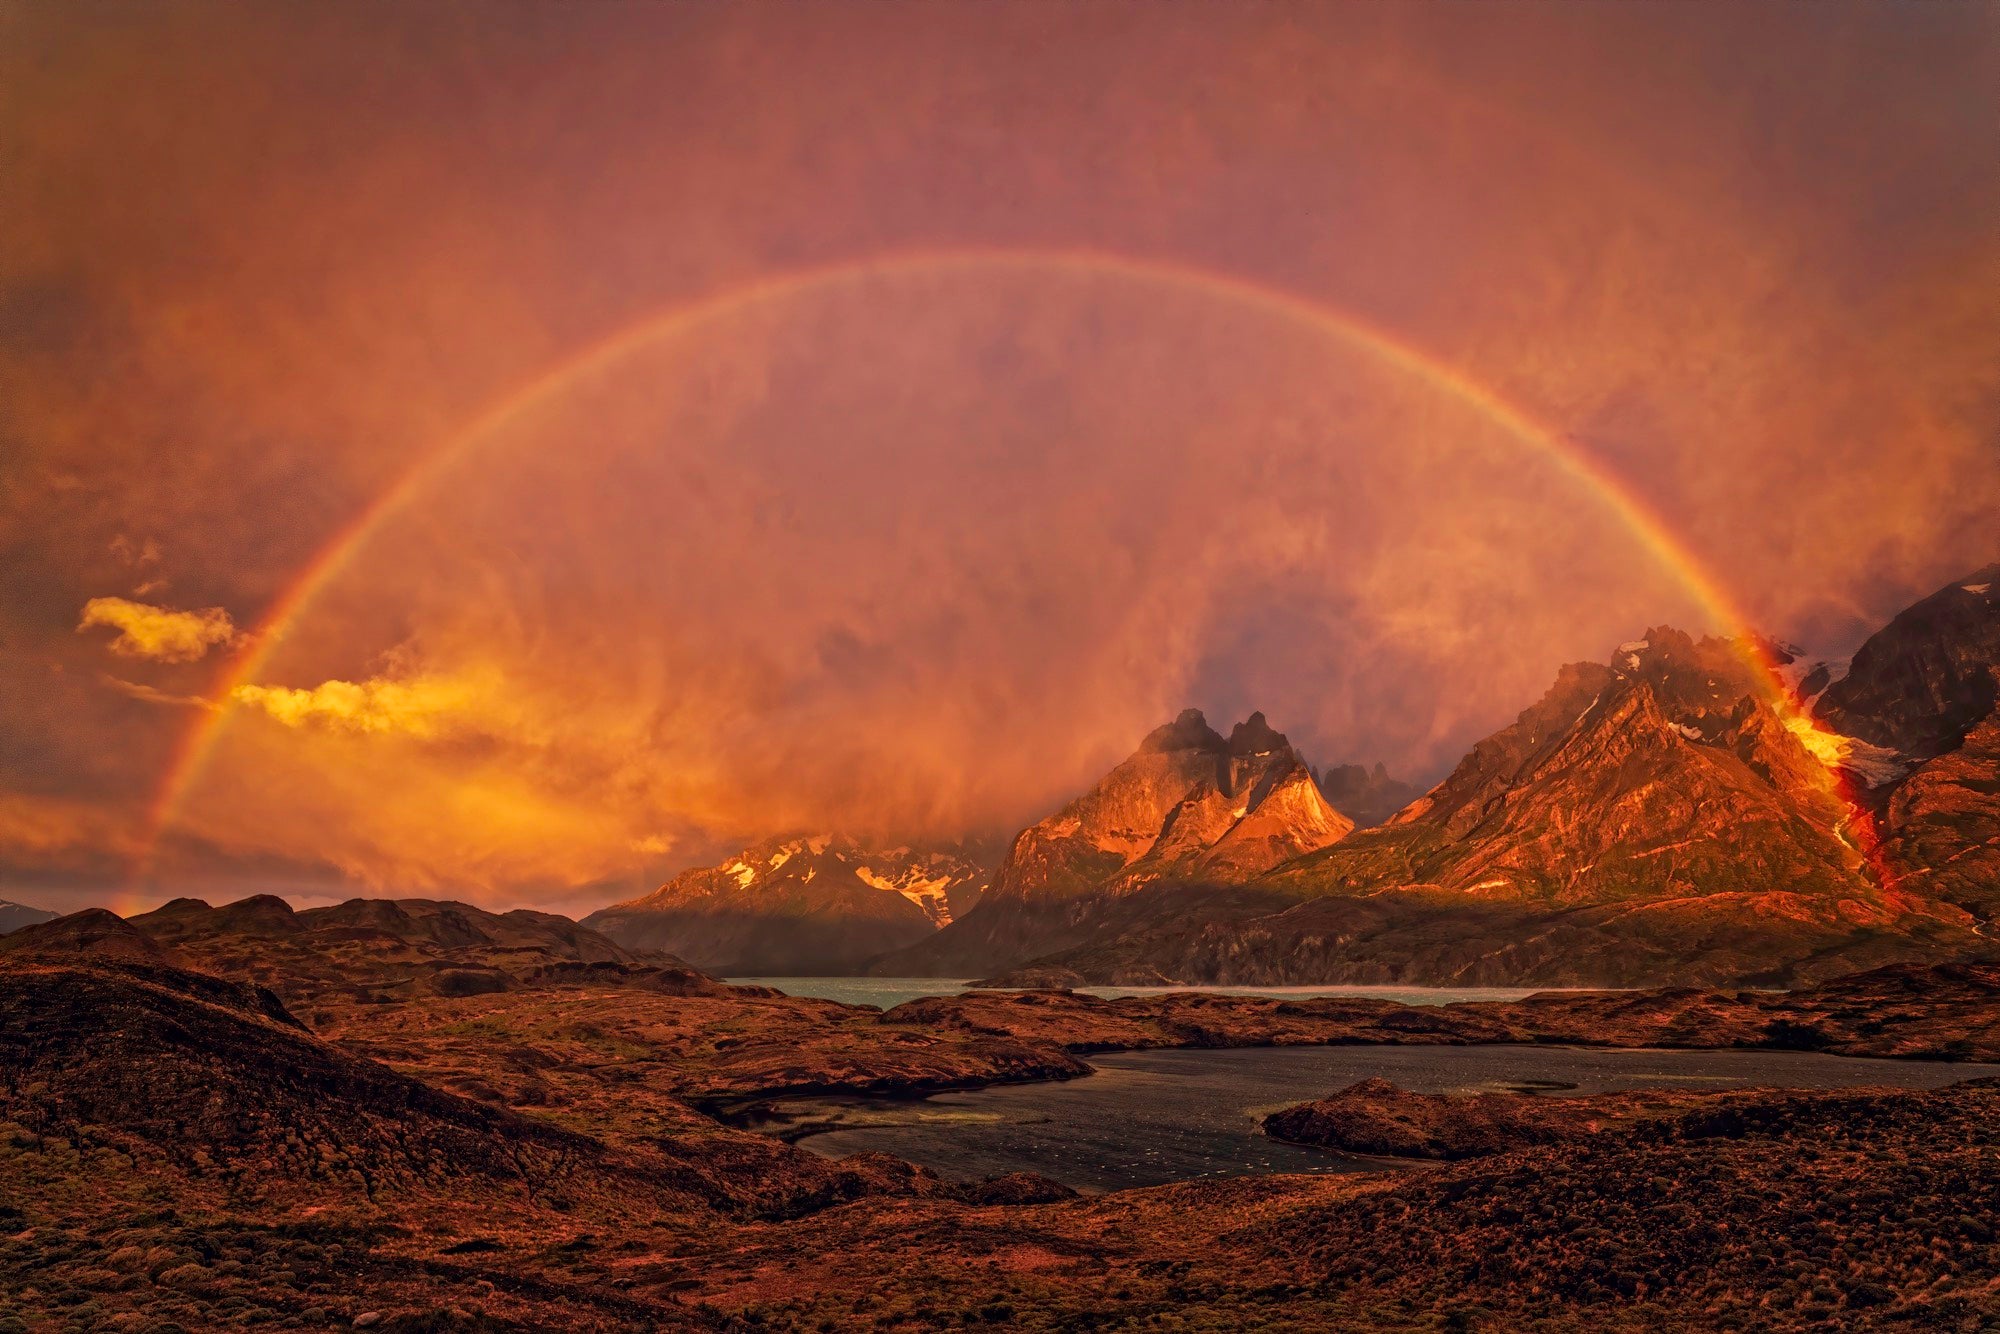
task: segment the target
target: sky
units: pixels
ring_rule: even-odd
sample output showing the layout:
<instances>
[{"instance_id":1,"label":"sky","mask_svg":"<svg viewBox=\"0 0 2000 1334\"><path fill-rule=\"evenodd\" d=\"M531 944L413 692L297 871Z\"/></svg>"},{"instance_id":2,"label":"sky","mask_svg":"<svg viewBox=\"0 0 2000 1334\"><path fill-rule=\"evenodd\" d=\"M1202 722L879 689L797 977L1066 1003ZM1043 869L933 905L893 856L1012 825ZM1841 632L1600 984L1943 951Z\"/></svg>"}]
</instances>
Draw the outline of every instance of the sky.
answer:
<instances>
[{"instance_id":1,"label":"sky","mask_svg":"<svg viewBox=\"0 0 2000 1334\"><path fill-rule=\"evenodd\" d=\"M61 909L279 891L305 903L369 892L587 911L771 833L835 828L893 840L1012 830L1052 810L1188 704L1222 725L1260 708L1316 763L1376 762L1425 783L1543 692L1556 670L1665 623L1707 632L1744 624L1835 658L1911 600L2000 554L2000 11L1984 5L1211 4L15 4L0 8L0 896Z\"/></svg>"}]
</instances>

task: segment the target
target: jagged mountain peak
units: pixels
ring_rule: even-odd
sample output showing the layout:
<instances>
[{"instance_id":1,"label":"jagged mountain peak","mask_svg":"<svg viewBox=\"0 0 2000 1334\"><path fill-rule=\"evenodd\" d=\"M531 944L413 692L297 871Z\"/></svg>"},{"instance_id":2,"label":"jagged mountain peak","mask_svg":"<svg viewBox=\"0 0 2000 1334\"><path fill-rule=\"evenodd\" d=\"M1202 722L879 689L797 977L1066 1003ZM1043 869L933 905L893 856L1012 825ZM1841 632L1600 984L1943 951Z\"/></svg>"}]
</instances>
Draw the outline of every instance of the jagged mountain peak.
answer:
<instances>
[{"instance_id":1,"label":"jagged mountain peak","mask_svg":"<svg viewBox=\"0 0 2000 1334\"><path fill-rule=\"evenodd\" d=\"M1230 748L1228 742L1210 726L1201 710L1187 707L1170 723L1160 726L1146 736L1139 747L1140 753L1157 753L1181 751L1224 752Z\"/></svg>"},{"instance_id":2,"label":"jagged mountain peak","mask_svg":"<svg viewBox=\"0 0 2000 1334\"><path fill-rule=\"evenodd\" d=\"M1378 761L1371 767L1356 763L1329 766L1319 777L1321 791L1334 808L1360 828L1370 827L1388 821L1420 795L1415 786L1391 777L1384 762Z\"/></svg>"},{"instance_id":3,"label":"jagged mountain peak","mask_svg":"<svg viewBox=\"0 0 2000 1334\"><path fill-rule=\"evenodd\" d=\"M1117 765L1087 792L1016 836L988 894L976 909L931 940L874 966L923 974L986 969L1034 941L1052 944L1068 937L1075 924L1064 919L1065 906L1098 895L1128 897L1162 881L1211 886L1238 884L1270 868L1345 837L1355 824L1325 799L1307 764L1259 712L1237 725L1229 742L1215 733L1198 710L1186 710L1175 722L1152 732L1134 755Z\"/></svg>"},{"instance_id":4,"label":"jagged mountain peak","mask_svg":"<svg viewBox=\"0 0 2000 1334\"><path fill-rule=\"evenodd\" d=\"M1250 714L1248 719L1235 725L1228 740L1228 750L1232 755L1241 756L1262 754L1289 749L1289 743L1285 735L1270 727L1263 712L1257 711Z\"/></svg>"},{"instance_id":5,"label":"jagged mountain peak","mask_svg":"<svg viewBox=\"0 0 2000 1334\"><path fill-rule=\"evenodd\" d=\"M1856 651L1846 675L1826 688L1815 704L1815 712L1831 729L1918 760L1928 759L1956 749L1968 733L2000 705L2000 681L1995 664L2000 661L2000 563L1994 563L1952 581L1898 614Z\"/></svg>"}]
</instances>

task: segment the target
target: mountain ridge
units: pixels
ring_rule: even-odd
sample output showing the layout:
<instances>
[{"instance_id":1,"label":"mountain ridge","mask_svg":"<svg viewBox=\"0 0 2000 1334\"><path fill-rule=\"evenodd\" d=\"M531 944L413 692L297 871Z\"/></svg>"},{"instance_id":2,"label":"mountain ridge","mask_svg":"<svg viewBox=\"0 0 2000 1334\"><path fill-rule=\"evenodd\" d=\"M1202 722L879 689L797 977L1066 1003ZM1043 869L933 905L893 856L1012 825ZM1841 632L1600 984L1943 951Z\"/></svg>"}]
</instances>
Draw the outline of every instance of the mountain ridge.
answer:
<instances>
[{"instance_id":1,"label":"mountain ridge","mask_svg":"<svg viewBox=\"0 0 2000 1334\"><path fill-rule=\"evenodd\" d=\"M946 844L905 843L876 848L844 835L777 836L753 844L717 866L691 868L650 893L594 912L582 924L634 948L665 948L712 973L742 976L839 973L885 951L914 943L971 908L985 892L992 875L990 850L977 838Z\"/></svg>"},{"instance_id":2,"label":"mountain ridge","mask_svg":"<svg viewBox=\"0 0 2000 1334\"><path fill-rule=\"evenodd\" d=\"M1142 902L1073 904L1064 940L986 979L996 985L1361 982L1622 985L1743 982L1784 985L1863 967L1978 951L1995 901L1988 861L2000 861L2000 813L1985 795L2000 788L2000 718L1957 734L1926 720L1985 701L1969 667L1995 654L1976 577L1939 591L1949 615L1899 617L1882 634L1920 635L1928 671L1895 667L1895 653L1878 645L1856 656L1859 683L1831 696L1830 720L1850 724L1864 685L1881 677L1903 684L1877 711L1904 731L1861 717L1850 734L1829 732L1769 688L1746 645L1655 625L1599 663L1567 663L1542 698L1473 748L1445 779L1390 818L1281 863L1223 895L1197 883L1157 883ZM1873 735L1944 751L1894 783L1887 863L1873 811L1849 797L1856 776L1842 764ZM1916 873L1962 882L1958 893L1935 896L1884 866L1922 846L1931 862Z\"/></svg>"},{"instance_id":3,"label":"mountain ridge","mask_svg":"<svg viewBox=\"0 0 2000 1334\"><path fill-rule=\"evenodd\" d=\"M1145 737L1134 752L1084 793L1015 836L988 892L972 912L930 938L869 964L874 974L949 975L988 970L996 961L1039 945L1056 950L1073 943L1086 928L1076 908L1095 897L1133 894L1156 882L1189 878L1232 884L1348 835L1355 823L1329 805L1305 761L1259 711L1234 726L1226 741L1197 709L1189 708Z\"/></svg>"}]
</instances>

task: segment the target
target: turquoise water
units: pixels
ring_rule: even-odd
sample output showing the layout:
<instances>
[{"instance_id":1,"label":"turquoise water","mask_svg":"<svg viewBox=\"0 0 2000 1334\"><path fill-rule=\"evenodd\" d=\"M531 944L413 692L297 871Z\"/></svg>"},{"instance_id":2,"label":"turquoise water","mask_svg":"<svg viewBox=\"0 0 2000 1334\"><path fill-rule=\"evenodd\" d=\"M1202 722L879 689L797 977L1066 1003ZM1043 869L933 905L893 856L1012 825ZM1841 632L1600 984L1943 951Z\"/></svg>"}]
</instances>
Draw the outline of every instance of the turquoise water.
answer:
<instances>
[{"instance_id":1,"label":"turquoise water","mask_svg":"<svg viewBox=\"0 0 2000 1334\"><path fill-rule=\"evenodd\" d=\"M1166 994L1182 990L1217 994L1289 998L1348 997L1385 999L1412 1005L1440 1005L1465 1001L1502 1001L1518 999L1546 989L1526 988L1439 988L1380 986L1298 986L1290 987L1089 987L1076 990L1104 998ZM732 983L767 986L792 996L822 999L886 1009L908 1001L928 997L957 995L969 989L969 979L934 978L804 977L736 977L724 979Z\"/></svg>"}]
</instances>

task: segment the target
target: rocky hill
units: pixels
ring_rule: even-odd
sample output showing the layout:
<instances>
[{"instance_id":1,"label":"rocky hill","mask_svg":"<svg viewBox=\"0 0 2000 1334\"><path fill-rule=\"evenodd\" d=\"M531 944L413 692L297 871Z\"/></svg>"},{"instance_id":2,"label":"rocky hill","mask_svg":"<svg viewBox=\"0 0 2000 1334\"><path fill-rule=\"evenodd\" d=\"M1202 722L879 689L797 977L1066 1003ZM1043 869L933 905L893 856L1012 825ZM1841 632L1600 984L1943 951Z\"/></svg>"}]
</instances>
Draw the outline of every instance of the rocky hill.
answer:
<instances>
[{"instance_id":1,"label":"rocky hill","mask_svg":"<svg viewBox=\"0 0 2000 1334\"><path fill-rule=\"evenodd\" d=\"M355 899L339 905L298 911L276 896L260 895L218 906L186 897L127 920L100 909L86 910L15 932L0 940L0 955L28 958L171 964L262 985L294 1002L332 992L385 1000L421 994L460 995L500 991L527 984L583 979L695 991L719 985L670 955L626 949L561 915L524 910L496 914L464 903L416 899Z\"/></svg>"},{"instance_id":2,"label":"rocky hill","mask_svg":"<svg viewBox=\"0 0 2000 1334\"><path fill-rule=\"evenodd\" d=\"M867 959L926 939L977 905L992 877L992 849L975 839L947 845L904 844L879 848L842 835L773 838L749 847L720 865L686 871L651 894L587 916L585 924L630 947L666 949L713 973L740 976L816 975L852 973Z\"/></svg>"}]
</instances>

